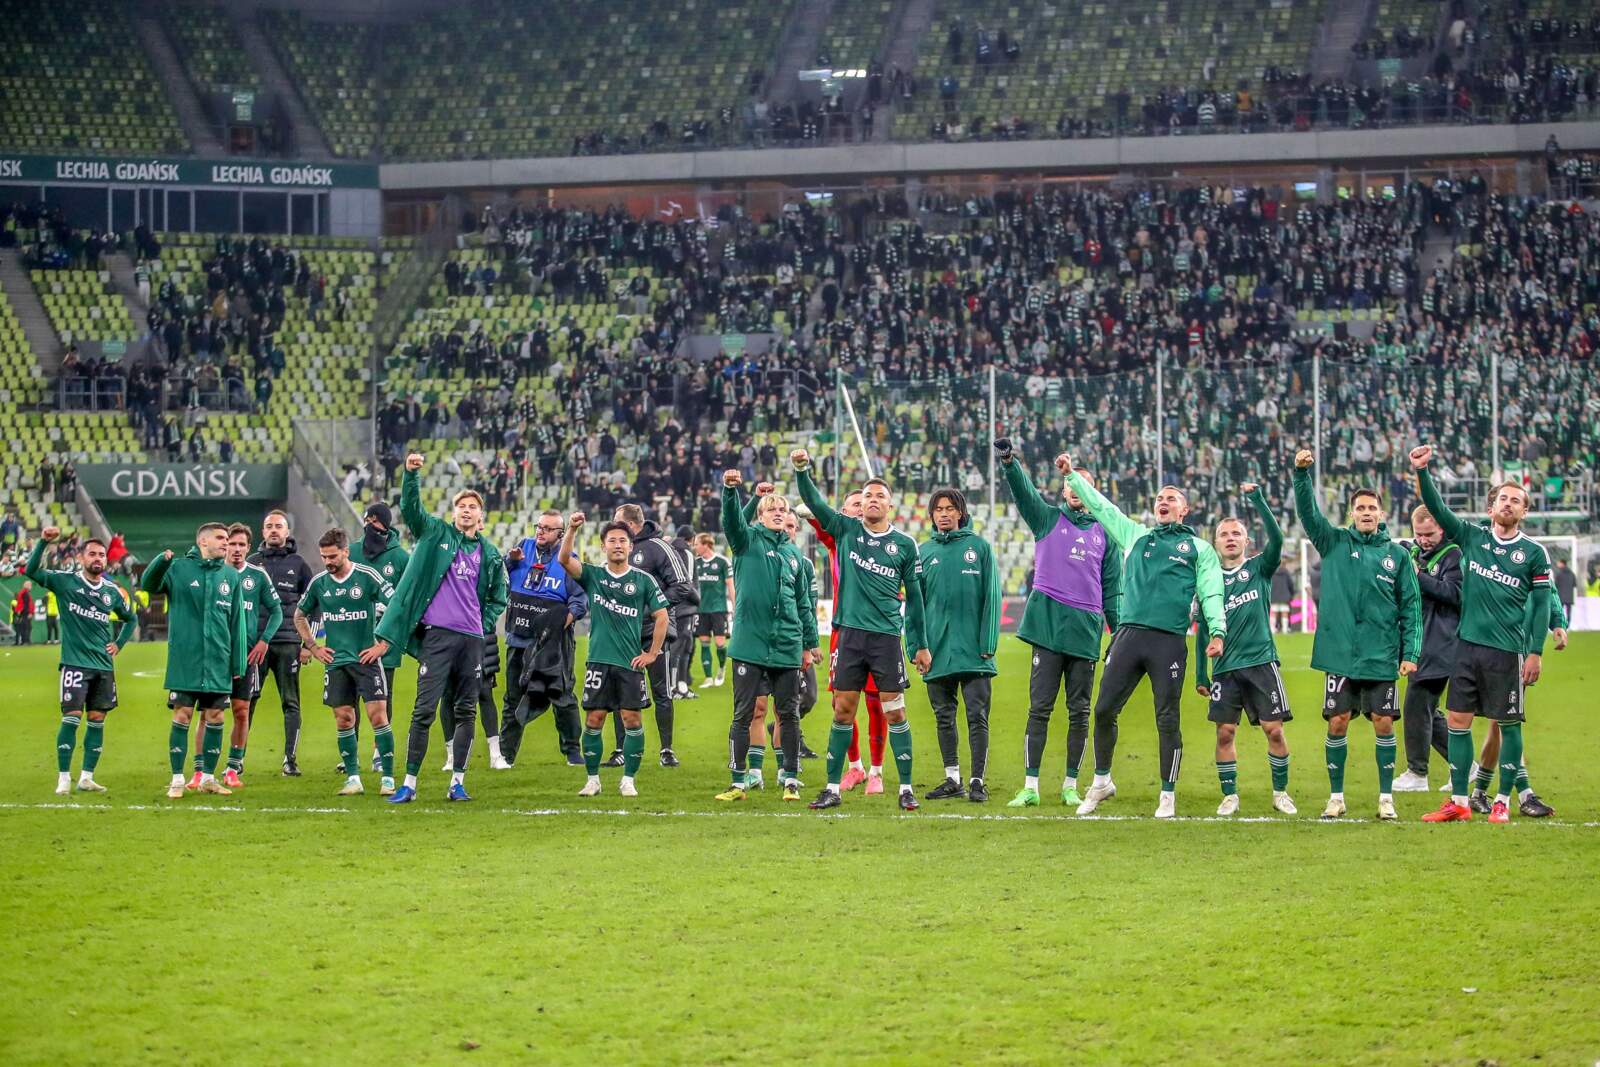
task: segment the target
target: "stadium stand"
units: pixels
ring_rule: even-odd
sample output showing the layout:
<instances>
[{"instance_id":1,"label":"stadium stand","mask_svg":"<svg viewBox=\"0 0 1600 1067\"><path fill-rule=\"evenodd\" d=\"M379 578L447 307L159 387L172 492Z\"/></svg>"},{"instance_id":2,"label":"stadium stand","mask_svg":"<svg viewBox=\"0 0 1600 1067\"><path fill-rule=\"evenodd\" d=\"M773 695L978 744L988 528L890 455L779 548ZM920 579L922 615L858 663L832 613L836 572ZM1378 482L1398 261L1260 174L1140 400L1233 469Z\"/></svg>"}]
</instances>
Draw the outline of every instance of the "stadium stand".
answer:
<instances>
[{"instance_id":1,"label":"stadium stand","mask_svg":"<svg viewBox=\"0 0 1600 1067\"><path fill-rule=\"evenodd\" d=\"M31 270L30 276L42 302L63 344L69 347L82 340L132 342L139 335L124 301L111 282L109 271L71 268Z\"/></svg>"},{"instance_id":2,"label":"stadium stand","mask_svg":"<svg viewBox=\"0 0 1600 1067\"><path fill-rule=\"evenodd\" d=\"M617 150L620 146L669 145L675 148L728 142L751 87L764 79L793 0L774 3L690 1L664 6L649 0L623 0L607 5L603 15L578 5L553 5L534 13L500 0L429 17L393 29L385 44L384 155L393 159L465 159Z\"/></svg>"},{"instance_id":3,"label":"stadium stand","mask_svg":"<svg viewBox=\"0 0 1600 1067\"><path fill-rule=\"evenodd\" d=\"M0 409L13 410L36 406L44 396L44 375L30 347L5 291L0 287Z\"/></svg>"},{"instance_id":4,"label":"stadium stand","mask_svg":"<svg viewBox=\"0 0 1600 1067\"><path fill-rule=\"evenodd\" d=\"M1234 92L1246 82L1254 93L1266 83L1287 82L1306 66L1324 3L1258 4L1251 0L1224 0L1206 5L1203 17L1170 0L1135 0L1131 3L1070 5L1043 0L1021 3L998 0L939 4L934 31L926 37L914 73L924 90L895 116L895 138L913 140L949 136L956 125L968 136L986 135L1002 126L1012 135L1066 129L1085 122L1102 131L1139 122L1141 100L1177 90Z\"/></svg>"},{"instance_id":5,"label":"stadium stand","mask_svg":"<svg viewBox=\"0 0 1600 1067\"><path fill-rule=\"evenodd\" d=\"M123 6L82 0L16 0L8 3L0 27L0 55L7 57L0 75L0 143L12 150L37 151L64 149L110 153L176 153L189 148L176 117L142 51L130 45L133 33Z\"/></svg>"},{"instance_id":6,"label":"stadium stand","mask_svg":"<svg viewBox=\"0 0 1600 1067\"><path fill-rule=\"evenodd\" d=\"M229 18L219 5L201 0L171 0L163 8L164 21L191 80L202 93L230 93L234 91L260 91L259 79Z\"/></svg>"},{"instance_id":7,"label":"stadium stand","mask_svg":"<svg viewBox=\"0 0 1600 1067\"><path fill-rule=\"evenodd\" d=\"M357 22L327 23L314 19L299 11L266 11L262 15L267 32L286 69L299 81L305 98L335 155L346 158L366 158L374 155L379 143L378 100L381 94L378 51L381 34L375 25Z\"/></svg>"}]
</instances>

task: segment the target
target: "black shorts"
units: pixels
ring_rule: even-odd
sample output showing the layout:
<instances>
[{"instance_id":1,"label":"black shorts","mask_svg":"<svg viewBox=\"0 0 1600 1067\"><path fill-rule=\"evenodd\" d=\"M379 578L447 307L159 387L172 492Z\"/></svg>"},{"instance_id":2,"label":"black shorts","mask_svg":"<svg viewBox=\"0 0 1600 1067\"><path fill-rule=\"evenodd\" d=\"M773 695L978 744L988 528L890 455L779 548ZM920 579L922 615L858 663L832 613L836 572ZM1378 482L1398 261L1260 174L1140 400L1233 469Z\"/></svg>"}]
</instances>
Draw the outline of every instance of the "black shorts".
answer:
<instances>
[{"instance_id":1,"label":"black shorts","mask_svg":"<svg viewBox=\"0 0 1600 1067\"><path fill-rule=\"evenodd\" d=\"M62 711L110 711L118 704L114 672L68 666L61 666L60 671L60 702Z\"/></svg>"},{"instance_id":2,"label":"black shorts","mask_svg":"<svg viewBox=\"0 0 1600 1067\"><path fill-rule=\"evenodd\" d=\"M905 656L901 638L897 635L885 634L848 627L840 627L838 643L833 653L832 688L839 692L858 692L863 690L869 677L874 681L879 692L904 693L909 687Z\"/></svg>"},{"instance_id":3,"label":"black shorts","mask_svg":"<svg viewBox=\"0 0 1600 1067\"><path fill-rule=\"evenodd\" d=\"M1326 680L1323 716L1325 720L1341 715L1358 714L1371 718L1378 716L1401 717L1397 696L1398 686L1395 680L1361 680L1328 673Z\"/></svg>"},{"instance_id":4,"label":"black shorts","mask_svg":"<svg viewBox=\"0 0 1600 1067\"><path fill-rule=\"evenodd\" d=\"M1278 663L1267 663L1218 674L1212 680L1208 720L1214 723L1238 725L1243 711L1252 726L1263 722L1288 722L1292 717Z\"/></svg>"},{"instance_id":5,"label":"black shorts","mask_svg":"<svg viewBox=\"0 0 1600 1067\"><path fill-rule=\"evenodd\" d=\"M364 703L386 702L389 698L389 692L387 675L379 663L364 664L357 662L336 666L332 665L326 666L323 691L323 703L330 708L353 707L358 699Z\"/></svg>"},{"instance_id":6,"label":"black shorts","mask_svg":"<svg viewBox=\"0 0 1600 1067\"><path fill-rule=\"evenodd\" d=\"M582 698L582 709L611 711L640 710L651 706L645 673L609 664L591 664L585 671Z\"/></svg>"},{"instance_id":7,"label":"black shorts","mask_svg":"<svg viewBox=\"0 0 1600 1067\"><path fill-rule=\"evenodd\" d=\"M169 691L168 702L169 708L188 707L203 711L224 709L230 705L230 693L224 692Z\"/></svg>"},{"instance_id":8,"label":"black shorts","mask_svg":"<svg viewBox=\"0 0 1600 1067\"><path fill-rule=\"evenodd\" d=\"M260 666L246 663L245 674L233 679L230 697L234 700L254 700L259 696L261 687L260 672Z\"/></svg>"},{"instance_id":9,"label":"black shorts","mask_svg":"<svg viewBox=\"0 0 1600 1067\"><path fill-rule=\"evenodd\" d=\"M1522 657L1514 653L1462 640L1458 644L1455 665L1449 684L1447 707L1453 711L1472 712L1479 716L1499 721L1522 722L1525 718L1521 677Z\"/></svg>"},{"instance_id":10,"label":"black shorts","mask_svg":"<svg viewBox=\"0 0 1600 1067\"><path fill-rule=\"evenodd\" d=\"M696 616L695 637L728 636L728 612L701 612Z\"/></svg>"},{"instance_id":11,"label":"black shorts","mask_svg":"<svg viewBox=\"0 0 1600 1067\"><path fill-rule=\"evenodd\" d=\"M804 673L798 668L770 668L755 664L735 661L733 668L733 697L736 717L747 717L752 714L757 699L761 696L770 696L769 710L778 713L797 712Z\"/></svg>"}]
</instances>

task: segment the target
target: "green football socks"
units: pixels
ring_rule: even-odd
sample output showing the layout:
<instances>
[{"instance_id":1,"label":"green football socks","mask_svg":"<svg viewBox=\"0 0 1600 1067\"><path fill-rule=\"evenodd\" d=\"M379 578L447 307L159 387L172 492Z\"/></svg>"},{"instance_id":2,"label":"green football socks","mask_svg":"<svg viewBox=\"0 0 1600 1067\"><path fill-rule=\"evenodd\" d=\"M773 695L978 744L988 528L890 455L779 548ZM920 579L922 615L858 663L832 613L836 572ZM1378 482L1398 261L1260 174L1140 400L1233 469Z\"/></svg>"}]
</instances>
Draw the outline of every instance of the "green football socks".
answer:
<instances>
[{"instance_id":1,"label":"green football socks","mask_svg":"<svg viewBox=\"0 0 1600 1067\"><path fill-rule=\"evenodd\" d=\"M912 741L909 721L903 719L899 722L888 726L888 737L898 773L898 781L903 786L912 786Z\"/></svg>"},{"instance_id":2,"label":"green football socks","mask_svg":"<svg viewBox=\"0 0 1600 1067\"><path fill-rule=\"evenodd\" d=\"M1463 800L1467 797L1473 757L1473 740L1471 730L1449 727L1447 735L1447 753L1450 769L1453 797Z\"/></svg>"},{"instance_id":3,"label":"green football socks","mask_svg":"<svg viewBox=\"0 0 1600 1067\"><path fill-rule=\"evenodd\" d=\"M1331 792L1335 794L1343 794L1345 768L1348 748L1347 736L1336 736L1329 734L1325 739L1325 753Z\"/></svg>"},{"instance_id":4,"label":"green football socks","mask_svg":"<svg viewBox=\"0 0 1600 1067\"><path fill-rule=\"evenodd\" d=\"M169 732L169 761L172 775L181 775L183 771L185 758L187 752L188 730L188 725L174 720L171 724Z\"/></svg>"},{"instance_id":5,"label":"green football socks","mask_svg":"<svg viewBox=\"0 0 1600 1067\"><path fill-rule=\"evenodd\" d=\"M716 647L716 651L718 667L720 669L725 667L728 657L727 646L724 644Z\"/></svg>"},{"instance_id":6,"label":"green football socks","mask_svg":"<svg viewBox=\"0 0 1600 1067\"><path fill-rule=\"evenodd\" d=\"M238 746L230 745L228 750L227 767L236 773L242 773L245 754L245 746Z\"/></svg>"},{"instance_id":7,"label":"green football socks","mask_svg":"<svg viewBox=\"0 0 1600 1067\"><path fill-rule=\"evenodd\" d=\"M1237 794L1237 761L1219 761L1216 765L1222 794L1225 797Z\"/></svg>"},{"instance_id":8,"label":"green football socks","mask_svg":"<svg viewBox=\"0 0 1600 1067\"><path fill-rule=\"evenodd\" d=\"M1290 758L1288 754L1279 756L1269 753L1269 760L1272 789L1277 792L1283 792L1287 790L1289 778L1289 766Z\"/></svg>"},{"instance_id":9,"label":"green football socks","mask_svg":"<svg viewBox=\"0 0 1600 1067\"><path fill-rule=\"evenodd\" d=\"M96 768L100 757L103 744L104 720L89 719L86 724L84 739L84 752L82 764L82 772L91 776Z\"/></svg>"},{"instance_id":10,"label":"green football socks","mask_svg":"<svg viewBox=\"0 0 1600 1067\"><path fill-rule=\"evenodd\" d=\"M827 750L826 765L828 783L836 792L841 781L851 740L854 732L853 725L849 723L840 723L835 720L830 731Z\"/></svg>"},{"instance_id":11,"label":"green football socks","mask_svg":"<svg viewBox=\"0 0 1600 1067\"><path fill-rule=\"evenodd\" d=\"M203 733L204 753L203 772L208 775L213 775L221 756L221 742L223 731L222 723L206 722L204 726Z\"/></svg>"},{"instance_id":12,"label":"green football socks","mask_svg":"<svg viewBox=\"0 0 1600 1067\"><path fill-rule=\"evenodd\" d=\"M1397 743L1395 735L1377 735L1375 739L1379 789L1380 796L1392 794L1392 785L1395 774Z\"/></svg>"},{"instance_id":13,"label":"green football socks","mask_svg":"<svg viewBox=\"0 0 1600 1067\"><path fill-rule=\"evenodd\" d=\"M57 745L58 771L63 774L70 771L77 730L80 724L80 717L75 714L62 716L58 730Z\"/></svg>"},{"instance_id":14,"label":"green football socks","mask_svg":"<svg viewBox=\"0 0 1600 1067\"><path fill-rule=\"evenodd\" d=\"M635 776L641 763L644 749L644 731L642 727L626 729L622 748L624 759L624 776L629 777Z\"/></svg>"},{"instance_id":15,"label":"green football socks","mask_svg":"<svg viewBox=\"0 0 1600 1067\"><path fill-rule=\"evenodd\" d=\"M348 776L358 776L360 771L355 728L336 730L337 745L341 758L344 773Z\"/></svg>"},{"instance_id":16,"label":"green football socks","mask_svg":"<svg viewBox=\"0 0 1600 1067\"><path fill-rule=\"evenodd\" d=\"M747 760L749 772L753 772L753 776L758 776L763 771L766 752L766 747L752 745L748 752ZM747 775L747 781L752 777Z\"/></svg>"},{"instance_id":17,"label":"green football socks","mask_svg":"<svg viewBox=\"0 0 1600 1067\"><path fill-rule=\"evenodd\" d=\"M1517 722L1502 722L1501 727L1501 746L1499 756L1500 781L1499 796L1507 799L1516 790L1516 782L1520 772L1523 752L1522 724Z\"/></svg>"},{"instance_id":18,"label":"green football socks","mask_svg":"<svg viewBox=\"0 0 1600 1067\"><path fill-rule=\"evenodd\" d=\"M704 677L709 679L713 676L712 647L710 642L702 642L700 645L700 658L702 665Z\"/></svg>"},{"instance_id":19,"label":"green football socks","mask_svg":"<svg viewBox=\"0 0 1600 1067\"><path fill-rule=\"evenodd\" d=\"M600 729L584 726L581 738L581 748L584 758L587 773L590 777L599 775L603 744L603 736Z\"/></svg>"},{"instance_id":20,"label":"green football socks","mask_svg":"<svg viewBox=\"0 0 1600 1067\"><path fill-rule=\"evenodd\" d=\"M1484 767L1480 765L1472 780L1472 785L1475 790L1482 791L1487 791L1493 780L1495 766Z\"/></svg>"},{"instance_id":21,"label":"green football socks","mask_svg":"<svg viewBox=\"0 0 1600 1067\"><path fill-rule=\"evenodd\" d=\"M394 739L391 725L386 725L374 730L374 740L379 757L382 777L393 777L394 751Z\"/></svg>"}]
</instances>

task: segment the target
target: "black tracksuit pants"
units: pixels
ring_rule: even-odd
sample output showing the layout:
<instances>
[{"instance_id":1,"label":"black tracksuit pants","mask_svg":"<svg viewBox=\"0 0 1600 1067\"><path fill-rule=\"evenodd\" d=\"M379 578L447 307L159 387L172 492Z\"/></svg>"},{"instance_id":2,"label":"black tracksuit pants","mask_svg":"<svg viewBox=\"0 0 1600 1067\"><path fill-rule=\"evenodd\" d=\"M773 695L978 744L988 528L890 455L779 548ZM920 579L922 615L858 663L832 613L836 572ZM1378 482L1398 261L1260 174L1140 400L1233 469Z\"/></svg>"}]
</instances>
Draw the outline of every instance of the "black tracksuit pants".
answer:
<instances>
[{"instance_id":1,"label":"black tracksuit pants","mask_svg":"<svg viewBox=\"0 0 1600 1067\"><path fill-rule=\"evenodd\" d=\"M938 740L945 768L956 766L959 761L959 741L956 723L958 690L965 705L971 762L970 778L985 778L989 743L988 719L991 701L992 680L990 675L949 675L926 681L928 696L935 718Z\"/></svg>"}]
</instances>

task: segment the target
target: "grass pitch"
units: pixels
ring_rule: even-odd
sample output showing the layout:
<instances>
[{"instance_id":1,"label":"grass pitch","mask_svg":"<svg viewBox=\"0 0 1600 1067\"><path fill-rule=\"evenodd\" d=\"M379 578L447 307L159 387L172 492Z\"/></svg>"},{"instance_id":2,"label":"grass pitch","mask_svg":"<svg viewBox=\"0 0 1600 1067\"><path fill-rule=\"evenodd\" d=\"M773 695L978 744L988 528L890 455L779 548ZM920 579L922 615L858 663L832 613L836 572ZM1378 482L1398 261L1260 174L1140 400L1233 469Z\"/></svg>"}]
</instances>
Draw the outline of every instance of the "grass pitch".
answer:
<instances>
[{"instance_id":1,"label":"grass pitch","mask_svg":"<svg viewBox=\"0 0 1600 1067\"><path fill-rule=\"evenodd\" d=\"M170 1062L209 1054L233 1063L643 1063L1595 1063L1600 1057L1600 978L1593 947L1600 924L1600 784L1595 777L1600 635L1577 635L1530 694L1529 767L1556 820L1430 827L1416 821L1438 796L1400 795L1401 824L1371 821L1376 779L1369 726L1353 725L1347 786L1352 818L1322 825L1321 678L1309 670L1309 638L1282 642L1293 705L1291 789L1302 817L1269 819L1268 767L1261 735L1240 731L1241 817L1217 821L1211 731L1198 695L1185 698L1187 752L1176 824L1156 823L1155 731L1146 686L1125 712L1109 818L1077 820L1052 801L1064 763L1065 714L1053 721L1040 809L1019 813L1003 806L1020 781L1027 655L1007 636L995 696L989 806L946 800L902 816L885 796L848 795L840 817L788 810L770 790L731 811L710 800L723 784L731 685L678 705L678 771L657 768L652 738L636 801L617 798L611 769L601 798L578 800L583 771L559 763L548 718L533 726L517 769L490 774L475 750L470 805L445 805L436 734L417 805L392 810L376 794L338 799L332 717L318 706L320 668L307 667L301 780L277 776L283 734L271 693L258 714L244 792L168 802L162 645L133 645L119 661L122 707L111 714L99 776L109 795L54 798L55 649L0 649L0 884L7 902L1 951L0 1052L9 1064ZM943 773L921 684L910 695L919 794ZM828 713L819 704L806 731L820 749ZM408 711L415 665L407 663L397 703ZM812 788L825 777L819 761L802 774Z\"/></svg>"}]
</instances>

